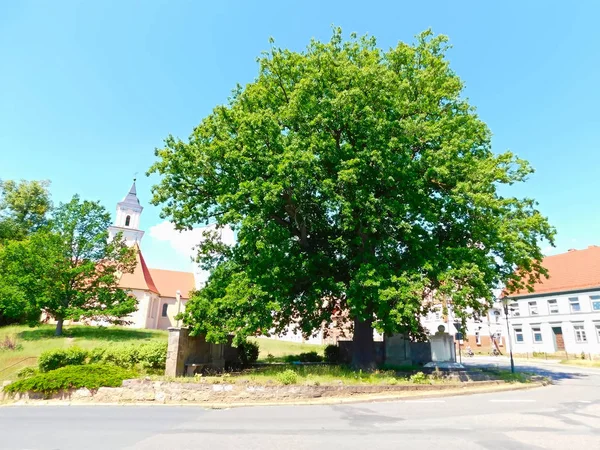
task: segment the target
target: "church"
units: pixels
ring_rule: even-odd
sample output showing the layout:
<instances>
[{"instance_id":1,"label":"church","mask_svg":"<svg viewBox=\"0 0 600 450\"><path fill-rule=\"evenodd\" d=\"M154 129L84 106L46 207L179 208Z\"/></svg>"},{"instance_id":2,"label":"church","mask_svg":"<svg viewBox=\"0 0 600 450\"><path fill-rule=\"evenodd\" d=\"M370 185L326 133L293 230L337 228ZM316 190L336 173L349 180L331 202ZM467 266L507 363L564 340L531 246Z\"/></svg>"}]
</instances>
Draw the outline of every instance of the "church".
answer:
<instances>
[{"instance_id":1,"label":"church","mask_svg":"<svg viewBox=\"0 0 600 450\"><path fill-rule=\"evenodd\" d=\"M140 227L140 217L143 210L136 193L135 179L129 191L122 201L117 204L115 223L108 229L110 239L121 233L127 244L135 248L137 264L133 273L124 273L119 280L119 287L126 289L138 299L138 310L127 318L132 328L166 329L176 325L175 317L179 311L183 311L192 291L196 288L195 276L193 272L174 271L148 267L145 261L141 247L141 242L144 232Z\"/></svg>"}]
</instances>

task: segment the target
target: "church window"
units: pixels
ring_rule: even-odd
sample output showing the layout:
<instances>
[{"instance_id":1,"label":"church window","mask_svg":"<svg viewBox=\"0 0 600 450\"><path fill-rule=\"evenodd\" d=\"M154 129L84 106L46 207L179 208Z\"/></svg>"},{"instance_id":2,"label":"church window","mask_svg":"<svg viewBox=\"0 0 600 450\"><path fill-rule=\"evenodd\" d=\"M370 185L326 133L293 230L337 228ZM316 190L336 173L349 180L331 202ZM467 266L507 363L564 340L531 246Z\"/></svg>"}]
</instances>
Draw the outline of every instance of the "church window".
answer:
<instances>
[{"instance_id":1,"label":"church window","mask_svg":"<svg viewBox=\"0 0 600 450\"><path fill-rule=\"evenodd\" d=\"M129 226L130 224L131 217L128 215L127 217L126 215L125 226Z\"/></svg>"},{"instance_id":2,"label":"church window","mask_svg":"<svg viewBox=\"0 0 600 450\"><path fill-rule=\"evenodd\" d=\"M164 303L162 307L162 317L167 317L168 303Z\"/></svg>"}]
</instances>

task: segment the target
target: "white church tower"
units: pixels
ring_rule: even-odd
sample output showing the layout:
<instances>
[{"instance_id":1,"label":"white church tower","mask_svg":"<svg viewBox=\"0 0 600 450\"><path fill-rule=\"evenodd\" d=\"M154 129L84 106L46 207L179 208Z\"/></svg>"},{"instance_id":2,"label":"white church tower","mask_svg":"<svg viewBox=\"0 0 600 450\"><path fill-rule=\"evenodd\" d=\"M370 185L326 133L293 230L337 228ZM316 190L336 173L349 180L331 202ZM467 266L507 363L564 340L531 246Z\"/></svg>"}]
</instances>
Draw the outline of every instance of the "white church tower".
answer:
<instances>
[{"instance_id":1,"label":"white church tower","mask_svg":"<svg viewBox=\"0 0 600 450\"><path fill-rule=\"evenodd\" d=\"M115 225L109 227L109 239L113 239L117 233L121 232L127 244L131 246L136 243L139 245L145 232L139 229L140 219L141 213L143 209L136 194L135 178L131 187L128 193L121 202L117 204Z\"/></svg>"}]
</instances>

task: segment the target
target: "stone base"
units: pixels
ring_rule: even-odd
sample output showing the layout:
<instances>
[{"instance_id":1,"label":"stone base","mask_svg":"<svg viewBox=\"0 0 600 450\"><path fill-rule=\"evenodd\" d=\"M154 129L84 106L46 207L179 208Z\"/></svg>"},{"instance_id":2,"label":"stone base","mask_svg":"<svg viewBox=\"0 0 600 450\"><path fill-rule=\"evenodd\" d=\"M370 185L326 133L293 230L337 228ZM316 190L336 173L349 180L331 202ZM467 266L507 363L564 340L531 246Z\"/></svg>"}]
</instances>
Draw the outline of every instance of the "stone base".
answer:
<instances>
[{"instance_id":1,"label":"stone base","mask_svg":"<svg viewBox=\"0 0 600 450\"><path fill-rule=\"evenodd\" d=\"M434 362L430 362L424 365L424 367L429 368L435 368L447 370L464 370L465 368L462 364L454 362L448 361L438 361Z\"/></svg>"}]
</instances>

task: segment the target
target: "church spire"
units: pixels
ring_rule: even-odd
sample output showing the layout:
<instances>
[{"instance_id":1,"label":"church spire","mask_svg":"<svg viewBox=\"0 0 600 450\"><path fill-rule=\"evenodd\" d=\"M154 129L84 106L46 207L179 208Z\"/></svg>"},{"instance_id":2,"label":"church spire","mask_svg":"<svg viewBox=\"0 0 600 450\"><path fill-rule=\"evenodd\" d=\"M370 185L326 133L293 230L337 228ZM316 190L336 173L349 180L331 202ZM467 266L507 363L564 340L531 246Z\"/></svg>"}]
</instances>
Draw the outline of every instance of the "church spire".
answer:
<instances>
[{"instance_id":1,"label":"church spire","mask_svg":"<svg viewBox=\"0 0 600 450\"><path fill-rule=\"evenodd\" d=\"M121 203L123 204L130 205L140 205L139 199L137 198L136 185L136 179L134 178L130 189L128 193L124 198Z\"/></svg>"},{"instance_id":2,"label":"church spire","mask_svg":"<svg viewBox=\"0 0 600 450\"><path fill-rule=\"evenodd\" d=\"M137 196L136 183L135 177L130 189L122 201L117 204L116 219L114 225L109 228L109 235L111 239L118 233L121 232L127 243L130 244L139 243L145 232L139 229L140 223L140 217L143 209Z\"/></svg>"}]
</instances>

